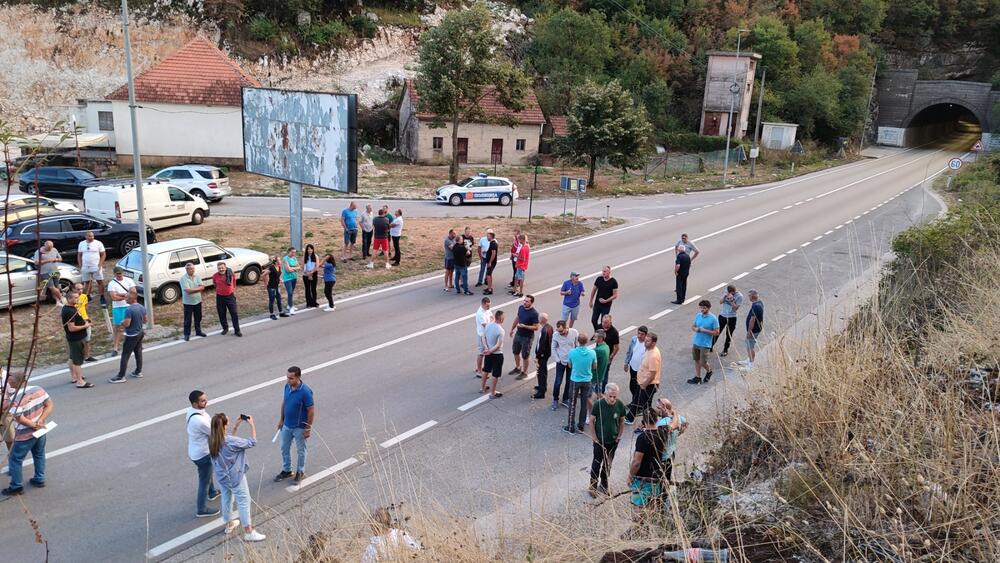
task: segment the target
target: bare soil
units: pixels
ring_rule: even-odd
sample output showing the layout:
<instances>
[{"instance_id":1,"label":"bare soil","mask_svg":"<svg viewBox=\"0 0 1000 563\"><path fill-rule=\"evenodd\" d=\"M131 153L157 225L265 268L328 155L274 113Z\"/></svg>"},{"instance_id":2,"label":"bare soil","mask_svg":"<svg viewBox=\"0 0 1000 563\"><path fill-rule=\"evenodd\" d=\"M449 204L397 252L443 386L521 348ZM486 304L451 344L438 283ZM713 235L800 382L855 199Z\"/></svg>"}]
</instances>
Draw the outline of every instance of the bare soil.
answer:
<instances>
[{"instance_id":1,"label":"bare soil","mask_svg":"<svg viewBox=\"0 0 1000 563\"><path fill-rule=\"evenodd\" d=\"M464 219L444 218L407 218L401 241L402 260L400 266L384 269L384 259L377 260L375 269L367 270L360 259L342 262L342 230L335 219L307 219L304 228L306 244L313 244L321 258L331 251L337 261L337 281L335 297L350 291L394 282L441 269L443 264L442 241L450 227L460 231L469 225L477 239L488 228L494 228L502 248L511 240L514 228L520 228L535 246L586 234L617 223L602 224L596 219L580 218L577 225L561 219L534 219L529 225L523 220L493 217ZM272 219L229 217L212 217L201 225L180 227L159 232L159 240L193 237L211 240L225 247L245 247L273 255L283 253L289 244L287 219ZM60 306L49 303L39 305L39 327L36 340L36 366L46 366L65 362L65 343L59 315ZM34 316L34 306L20 306L13 309L13 339L9 322L4 321L3 338L13 346L13 367L25 366L30 348ZM182 305L178 302L170 305L155 304L153 309L157 331L149 337L174 337L179 335L182 323ZM267 297L263 283L252 286L240 286L237 290L241 317L250 318L266 311ZM110 352L112 340L106 329L96 296L88 308L93 323L93 352L96 357ZM205 294L204 321L206 329L217 324L212 289ZM109 259L105 266L106 279L111 279L115 260ZM297 302L304 304L303 289L297 288ZM320 301L323 306L322 286L320 282Z\"/></svg>"}]
</instances>

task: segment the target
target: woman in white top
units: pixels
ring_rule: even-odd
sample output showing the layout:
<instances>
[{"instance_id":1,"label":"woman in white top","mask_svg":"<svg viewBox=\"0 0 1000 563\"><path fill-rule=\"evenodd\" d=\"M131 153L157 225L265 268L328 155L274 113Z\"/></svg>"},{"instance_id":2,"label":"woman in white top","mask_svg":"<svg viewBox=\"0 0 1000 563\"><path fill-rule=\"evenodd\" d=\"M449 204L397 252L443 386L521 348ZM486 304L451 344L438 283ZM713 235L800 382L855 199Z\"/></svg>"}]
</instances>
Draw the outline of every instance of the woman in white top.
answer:
<instances>
[{"instance_id":1,"label":"woman in white top","mask_svg":"<svg viewBox=\"0 0 1000 563\"><path fill-rule=\"evenodd\" d=\"M318 283L317 268L318 270L318 261L313 244L306 244L304 252L302 266L302 275L305 292L306 308L318 307L317 291Z\"/></svg>"}]
</instances>

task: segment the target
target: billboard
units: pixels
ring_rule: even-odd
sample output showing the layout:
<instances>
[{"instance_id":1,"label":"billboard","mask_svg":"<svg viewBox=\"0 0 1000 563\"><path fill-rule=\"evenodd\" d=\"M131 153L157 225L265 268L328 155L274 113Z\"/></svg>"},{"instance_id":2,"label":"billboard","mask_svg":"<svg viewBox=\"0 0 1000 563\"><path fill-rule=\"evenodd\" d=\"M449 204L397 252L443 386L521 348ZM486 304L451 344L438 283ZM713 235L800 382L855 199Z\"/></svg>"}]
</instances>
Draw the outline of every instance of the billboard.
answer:
<instances>
[{"instance_id":1,"label":"billboard","mask_svg":"<svg viewBox=\"0 0 1000 563\"><path fill-rule=\"evenodd\" d=\"M344 192L357 192L357 95L351 94L327 93L244 87L242 91L243 146L245 167L248 172L296 183Z\"/></svg>"}]
</instances>

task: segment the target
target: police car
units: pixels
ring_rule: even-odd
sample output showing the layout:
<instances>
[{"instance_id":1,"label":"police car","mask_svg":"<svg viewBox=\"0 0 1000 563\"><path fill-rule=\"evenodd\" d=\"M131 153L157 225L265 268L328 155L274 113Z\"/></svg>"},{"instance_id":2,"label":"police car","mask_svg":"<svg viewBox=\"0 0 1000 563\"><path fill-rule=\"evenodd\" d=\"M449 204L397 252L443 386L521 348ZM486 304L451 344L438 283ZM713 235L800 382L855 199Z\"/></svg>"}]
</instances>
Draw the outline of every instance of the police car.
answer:
<instances>
[{"instance_id":1,"label":"police car","mask_svg":"<svg viewBox=\"0 0 1000 563\"><path fill-rule=\"evenodd\" d=\"M518 198L517 186L509 178L490 176L483 173L460 180L457 184L450 184L440 187L436 191L436 201L443 203L447 202L453 206L458 206L465 202L497 202L504 207L511 204L513 200Z\"/></svg>"}]
</instances>

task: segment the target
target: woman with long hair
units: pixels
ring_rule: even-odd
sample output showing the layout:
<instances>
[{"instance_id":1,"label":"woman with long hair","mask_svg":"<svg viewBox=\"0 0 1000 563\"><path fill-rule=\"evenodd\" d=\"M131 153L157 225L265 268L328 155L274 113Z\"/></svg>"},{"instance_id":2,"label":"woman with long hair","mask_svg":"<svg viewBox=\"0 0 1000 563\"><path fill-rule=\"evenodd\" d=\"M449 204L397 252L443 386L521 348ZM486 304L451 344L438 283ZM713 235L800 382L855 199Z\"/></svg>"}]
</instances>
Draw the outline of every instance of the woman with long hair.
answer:
<instances>
[{"instance_id":1,"label":"woman with long hair","mask_svg":"<svg viewBox=\"0 0 1000 563\"><path fill-rule=\"evenodd\" d=\"M208 442L215 478L221 490L221 506L223 519L226 523L225 534L233 532L242 522L244 529L244 540L254 542L262 541L267 537L253 529L251 519L251 498L246 475L249 467L246 461L246 450L256 445L256 430L252 417L241 415L232 429L232 433L227 433L229 420L225 413L217 413L212 417L210 433ZM244 419L248 423L250 430L250 438L240 438L235 435ZM232 515L234 500L240 517L233 520Z\"/></svg>"},{"instance_id":2,"label":"woman with long hair","mask_svg":"<svg viewBox=\"0 0 1000 563\"><path fill-rule=\"evenodd\" d=\"M281 259L278 255L274 255L267 266L263 273L263 280L266 286L268 297L268 309L271 320L277 320L276 312L282 317L287 317L288 315L283 308L280 288L281 276Z\"/></svg>"},{"instance_id":3,"label":"woman with long hair","mask_svg":"<svg viewBox=\"0 0 1000 563\"><path fill-rule=\"evenodd\" d=\"M331 312L335 310L335 306L333 298L333 289L336 282L336 263L332 253L328 253L325 258L323 266L324 290L325 296L328 302L328 306L324 311Z\"/></svg>"},{"instance_id":4,"label":"woman with long hair","mask_svg":"<svg viewBox=\"0 0 1000 563\"><path fill-rule=\"evenodd\" d=\"M319 265L313 244L307 244L304 251L302 267L302 275L305 291L306 308L318 307L317 290L318 281L317 270Z\"/></svg>"},{"instance_id":5,"label":"woman with long hair","mask_svg":"<svg viewBox=\"0 0 1000 563\"><path fill-rule=\"evenodd\" d=\"M282 273L282 279L287 297L287 311L289 315L294 315L296 311L293 302L294 291L298 277L298 272L300 268L296 253L295 247L289 247L285 255L282 259L281 269Z\"/></svg>"}]
</instances>

